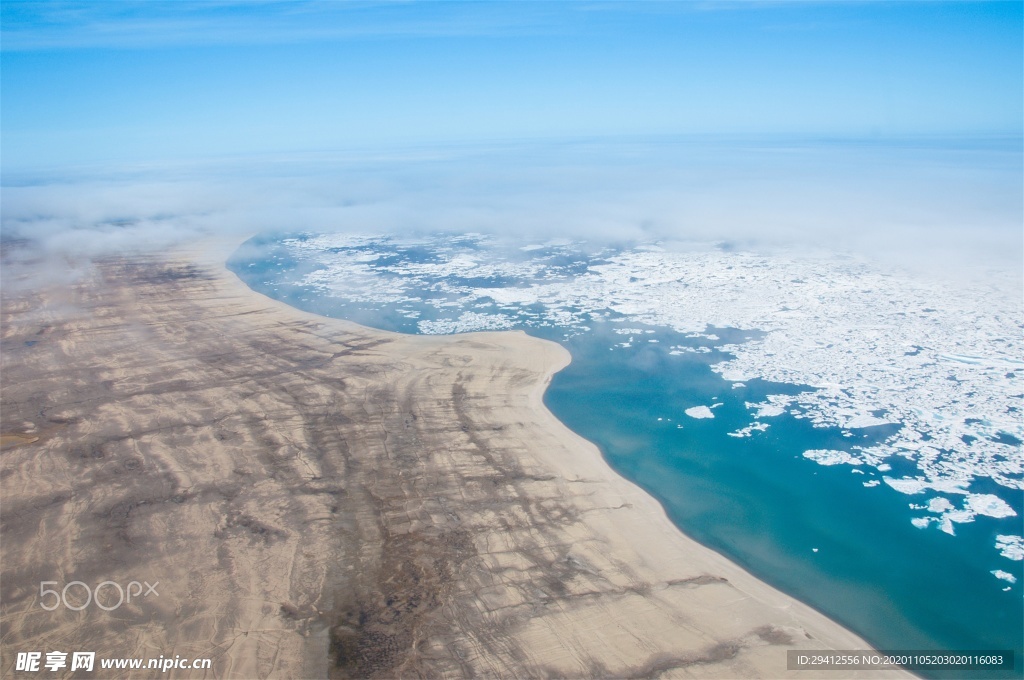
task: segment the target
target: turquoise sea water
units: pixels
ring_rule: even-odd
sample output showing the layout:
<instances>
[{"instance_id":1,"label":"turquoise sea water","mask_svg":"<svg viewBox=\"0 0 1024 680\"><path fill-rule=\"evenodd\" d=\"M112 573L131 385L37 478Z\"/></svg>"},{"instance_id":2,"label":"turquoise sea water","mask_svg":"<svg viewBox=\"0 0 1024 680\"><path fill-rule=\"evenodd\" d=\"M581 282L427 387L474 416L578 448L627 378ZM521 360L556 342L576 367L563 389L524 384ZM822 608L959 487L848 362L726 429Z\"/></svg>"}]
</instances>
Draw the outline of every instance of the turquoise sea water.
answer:
<instances>
[{"instance_id":1,"label":"turquoise sea water","mask_svg":"<svg viewBox=\"0 0 1024 680\"><path fill-rule=\"evenodd\" d=\"M702 336L685 336L672 330L608 316L568 327L538 321L538 311L525 306L512 317L511 325L562 344L572 353L572 364L554 377L545 397L546 405L569 427L598 445L611 466L661 501L673 521L687 534L722 553L766 581L812 605L857 632L877 648L889 650L1016 650L1016 670L999 673L968 671L927 673L932 677L1020 677L1023 632L1022 563L1002 559L992 550L996 535L1007 533L1006 522L983 516L956 527L956 537L911 525L913 498L882 484L867 488L863 482L882 478L875 468L817 464L801 455L809 449L845 450L884 439L901 427L897 424L858 429L855 439L835 428L814 427L797 407L771 419L771 428L745 438L727 435L751 423L747 402L763 402L768 395L794 394L810 387L753 380L737 387L710 368L730 356L715 346L748 342L760 336L758 329L708 328ZM331 292L309 285L304 276L324 266L301 258L278 236L252 240L229 261L229 267L255 290L308 311L401 332L417 332L419 322L445 316L438 306L421 302L444 295L436 287L423 287L418 298L391 294L390 301L348 298L339 286ZM438 253L421 248L368 254L379 262L393 262L398 256L411 265L438 260ZM553 276L572 277L587 264L577 257L557 261ZM913 465L893 458L891 476L913 475ZM1016 575L1018 582L1011 588L991 575L997 567ZM684 411L697 406L708 406L714 418L689 418ZM1019 519L1024 514L1020 494L1004 495ZM471 284L484 287L511 284L485 275ZM395 274L381 274L380 284L393 287Z\"/></svg>"},{"instance_id":2,"label":"turquoise sea water","mask_svg":"<svg viewBox=\"0 0 1024 680\"><path fill-rule=\"evenodd\" d=\"M1021 604L1019 592L1002 592L989 573L994 562L989 549L996 533L993 522L980 521L958 528L957 541L938 531L923 531L911 525L907 497L884 486L864 489L864 475L852 473L848 466L820 466L802 457L804 449L845 448L850 444L835 430L813 428L807 421L782 416L762 435L743 439L724 435L748 422L744 401L759 401L767 393L780 393L780 386L754 383L735 391L703 362L717 360L714 352L684 362L646 346L611 354L599 340L588 338L568 341L574 362L554 378L545 402L570 428L596 442L613 468L661 500L672 520L690 536L730 557L758 576L815 607L862 635L877 648L954 650L1002 648L1021 650ZM686 420L682 429L657 417L680 413L683 407L718 399L714 420ZM962 672L934 675L938 677L964 677Z\"/></svg>"}]
</instances>

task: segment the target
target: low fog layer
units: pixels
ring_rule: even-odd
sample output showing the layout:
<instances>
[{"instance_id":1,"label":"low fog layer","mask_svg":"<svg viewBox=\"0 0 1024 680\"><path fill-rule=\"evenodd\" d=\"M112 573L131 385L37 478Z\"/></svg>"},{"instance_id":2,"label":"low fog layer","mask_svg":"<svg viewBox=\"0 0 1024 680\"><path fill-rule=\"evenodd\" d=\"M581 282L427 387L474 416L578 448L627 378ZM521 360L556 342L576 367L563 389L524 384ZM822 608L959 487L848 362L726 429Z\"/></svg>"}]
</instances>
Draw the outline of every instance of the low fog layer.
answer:
<instances>
[{"instance_id":1,"label":"low fog layer","mask_svg":"<svg viewBox=\"0 0 1024 680\"><path fill-rule=\"evenodd\" d=\"M258 232L483 232L516 239L573 238L598 244L659 241L671 247L719 247L760 250L796 247L856 254L941 276L977 276L992 268L1019 276L1022 265L1022 164L1018 141L975 143L756 143L678 141L587 143L419 149L363 154L247 158L157 167L82 169L73 175L4 177L2 233L7 259L3 274L5 286L27 285L38 277L62 280L98 257L165 248L213 234L243 239ZM11 260L13 252L32 252L31 277Z\"/></svg>"}]
</instances>

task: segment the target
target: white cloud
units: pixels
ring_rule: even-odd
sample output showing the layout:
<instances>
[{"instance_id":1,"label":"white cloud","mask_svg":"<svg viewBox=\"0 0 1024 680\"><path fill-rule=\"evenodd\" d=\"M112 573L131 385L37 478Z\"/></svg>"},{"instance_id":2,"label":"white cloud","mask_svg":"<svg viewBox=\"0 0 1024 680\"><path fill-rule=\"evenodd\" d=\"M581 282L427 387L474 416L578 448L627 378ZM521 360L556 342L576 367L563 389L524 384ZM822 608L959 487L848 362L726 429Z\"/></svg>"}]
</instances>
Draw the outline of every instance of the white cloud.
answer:
<instances>
[{"instance_id":1,"label":"white cloud","mask_svg":"<svg viewBox=\"0 0 1024 680\"><path fill-rule=\"evenodd\" d=\"M864 254L944 276L964 276L993 267L1020 274L1022 254L1020 170L1000 150L882 148L873 150L841 145L799 148L690 139L415 148L361 153L251 157L148 167L79 169L76 175L4 177L2 233L6 236L31 237L50 250L82 256L166 246L205 233L249 234L261 231L482 232L543 241L558 235L598 243L661 240L668 249L704 247L713 242L740 249L768 250L795 245Z\"/></svg>"}]
</instances>

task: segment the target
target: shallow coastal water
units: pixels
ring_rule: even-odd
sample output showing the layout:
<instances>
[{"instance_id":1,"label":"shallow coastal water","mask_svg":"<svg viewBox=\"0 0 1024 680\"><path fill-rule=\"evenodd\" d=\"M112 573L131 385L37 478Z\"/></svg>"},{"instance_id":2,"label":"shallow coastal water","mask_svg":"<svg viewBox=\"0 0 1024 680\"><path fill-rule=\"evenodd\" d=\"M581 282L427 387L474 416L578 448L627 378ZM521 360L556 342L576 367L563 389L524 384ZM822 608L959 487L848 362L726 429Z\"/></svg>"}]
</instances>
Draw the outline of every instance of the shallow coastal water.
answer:
<instances>
[{"instance_id":1,"label":"shallow coastal water","mask_svg":"<svg viewBox=\"0 0 1024 680\"><path fill-rule=\"evenodd\" d=\"M573 363L554 378L545 401L570 428L597 442L612 467L662 501L671 519L689 535L723 553L763 579L822 610L883 649L1020 649L1020 592L1003 592L992 579L990 546L996 522L978 521L958 529L956 539L942 533L913 527L906 497L883 484L865 489L863 481L880 478L878 473L845 466L820 466L801 456L806 449L844 448L850 445L838 430L813 428L807 421L781 415L759 436L738 439L726 435L748 422L744 401L758 401L767 393L778 393L781 386L752 383L736 391L700 362L682 361L646 348L609 353L598 340L570 340ZM713 410L714 419L679 418L684 407L696 402L724 405ZM883 438L890 426L877 428L868 437ZM619 354L610 362L604 354ZM713 362L714 354L701 355Z\"/></svg>"},{"instance_id":2,"label":"shallow coastal water","mask_svg":"<svg viewBox=\"0 0 1024 680\"><path fill-rule=\"evenodd\" d=\"M762 329L705 326L687 333L620 307L609 312L554 299L551 291L607 264L622 251L587 252L567 243L502 246L500 259L489 259L487 238L427 238L397 244L381 237L317 242L313 236L254 238L228 264L252 288L305 310L404 333L517 328L564 344L574 362L554 377L544 401L572 429L597 444L612 467L660 500L673 521L688 534L731 558L758 576L841 621L880 649L1013 649L1021 655L1021 585L1024 579L1012 540L1002 554L995 548L1020 534L1021 494L976 473L969 486L929 499L900 487L900 480L927 480L928 462L908 456L877 454L898 440L907 425L883 412L846 414L845 426L812 398L822 391L797 382L734 378L723 368L745 346L762 342ZM1015 434L1001 431L989 439L1004 438L1012 455ZM543 295L525 294L546 285Z\"/></svg>"}]
</instances>

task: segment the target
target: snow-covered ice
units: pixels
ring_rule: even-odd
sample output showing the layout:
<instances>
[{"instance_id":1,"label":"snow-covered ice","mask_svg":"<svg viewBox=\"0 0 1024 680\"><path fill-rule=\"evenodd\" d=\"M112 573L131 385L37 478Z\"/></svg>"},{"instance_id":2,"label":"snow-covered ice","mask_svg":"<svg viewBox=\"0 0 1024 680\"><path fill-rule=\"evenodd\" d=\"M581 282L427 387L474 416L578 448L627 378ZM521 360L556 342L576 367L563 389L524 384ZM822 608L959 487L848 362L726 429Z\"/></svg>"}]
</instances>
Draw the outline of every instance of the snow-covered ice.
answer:
<instances>
[{"instance_id":1,"label":"snow-covered ice","mask_svg":"<svg viewBox=\"0 0 1024 680\"><path fill-rule=\"evenodd\" d=\"M1005 571L1001 570L993 570L991 573L997 578L1008 582L1012 584L1017 582L1016 577L1009 573Z\"/></svg>"},{"instance_id":2,"label":"snow-covered ice","mask_svg":"<svg viewBox=\"0 0 1024 680\"><path fill-rule=\"evenodd\" d=\"M1001 555L1009 559L1017 561L1024 560L1024 537L1013 535L997 535L995 548L1000 551Z\"/></svg>"},{"instance_id":3,"label":"snow-covered ice","mask_svg":"<svg viewBox=\"0 0 1024 680\"><path fill-rule=\"evenodd\" d=\"M714 414L708 406L701 405L701 406L692 407L685 410L686 415L696 419L709 419L714 418Z\"/></svg>"},{"instance_id":4,"label":"snow-covered ice","mask_svg":"<svg viewBox=\"0 0 1024 680\"><path fill-rule=\"evenodd\" d=\"M803 457L813 460L822 465L852 464L857 465L861 464L860 461L852 457L849 453L839 450L808 450L803 453Z\"/></svg>"}]
</instances>

